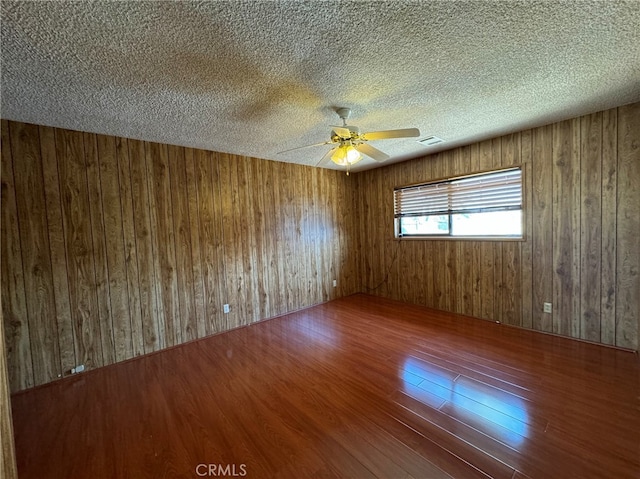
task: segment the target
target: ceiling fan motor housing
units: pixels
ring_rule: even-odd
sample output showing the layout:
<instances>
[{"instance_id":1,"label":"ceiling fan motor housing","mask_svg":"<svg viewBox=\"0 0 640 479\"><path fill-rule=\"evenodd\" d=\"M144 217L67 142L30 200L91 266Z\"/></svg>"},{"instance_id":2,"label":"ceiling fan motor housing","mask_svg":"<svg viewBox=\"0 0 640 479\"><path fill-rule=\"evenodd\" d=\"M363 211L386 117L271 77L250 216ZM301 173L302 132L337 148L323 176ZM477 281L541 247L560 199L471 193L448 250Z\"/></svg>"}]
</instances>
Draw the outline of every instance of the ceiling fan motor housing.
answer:
<instances>
[{"instance_id":1,"label":"ceiling fan motor housing","mask_svg":"<svg viewBox=\"0 0 640 479\"><path fill-rule=\"evenodd\" d=\"M350 118L351 114L351 109L349 108L342 107L337 109L336 108L336 112L341 119L346 122L346 120Z\"/></svg>"},{"instance_id":2,"label":"ceiling fan motor housing","mask_svg":"<svg viewBox=\"0 0 640 479\"><path fill-rule=\"evenodd\" d=\"M340 131L332 130L331 134L331 138L333 142L351 141L355 141L360 140L359 135L360 137L360 130L357 126L350 126L341 127ZM348 130L349 136L346 135L344 130Z\"/></svg>"}]
</instances>

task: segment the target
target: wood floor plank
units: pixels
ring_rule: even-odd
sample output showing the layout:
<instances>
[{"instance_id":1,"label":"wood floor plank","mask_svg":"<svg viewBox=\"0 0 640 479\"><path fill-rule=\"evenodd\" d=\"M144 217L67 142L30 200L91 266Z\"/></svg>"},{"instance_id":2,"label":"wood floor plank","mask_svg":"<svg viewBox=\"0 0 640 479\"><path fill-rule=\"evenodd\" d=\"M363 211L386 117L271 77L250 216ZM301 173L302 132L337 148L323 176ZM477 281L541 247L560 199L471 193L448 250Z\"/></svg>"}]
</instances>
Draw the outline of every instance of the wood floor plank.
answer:
<instances>
[{"instance_id":1,"label":"wood floor plank","mask_svg":"<svg viewBox=\"0 0 640 479\"><path fill-rule=\"evenodd\" d=\"M441 428L424 421L418 415L412 415L405 423L426 437L427 439L436 443L461 461L476 469L481 473L493 478L498 479L503 478L507 479L512 477L514 470L507 465L491 456L481 449L485 445L484 441L476 445L469 444L460 438ZM465 471L464 475L455 477L467 477L468 473Z\"/></svg>"},{"instance_id":2,"label":"wood floor plank","mask_svg":"<svg viewBox=\"0 0 640 479\"><path fill-rule=\"evenodd\" d=\"M636 403L640 392L640 362L634 353L507 326L363 294L358 294L112 365L15 394L12 399L18 469L21 478L60 477L197 478L196 467L213 465L224 472L245 471L248 478L485 478L610 477L634 479L640 469L637 449L640 442L640 420Z\"/></svg>"}]
</instances>

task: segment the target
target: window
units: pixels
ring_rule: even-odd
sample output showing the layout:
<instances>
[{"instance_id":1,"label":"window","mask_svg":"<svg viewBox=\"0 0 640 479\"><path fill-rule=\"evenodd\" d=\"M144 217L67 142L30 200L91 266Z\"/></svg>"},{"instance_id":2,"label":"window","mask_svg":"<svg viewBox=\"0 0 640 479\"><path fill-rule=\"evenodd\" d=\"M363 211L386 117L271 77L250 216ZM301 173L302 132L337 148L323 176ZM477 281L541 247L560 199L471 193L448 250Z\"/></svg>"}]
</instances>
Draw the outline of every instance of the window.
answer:
<instances>
[{"instance_id":1,"label":"window","mask_svg":"<svg viewBox=\"0 0 640 479\"><path fill-rule=\"evenodd\" d=\"M397 237L430 237L434 238L451 237L522 238L522 185L521 168L518 167L448 179L441 181L396 188L394 192L394 205Z\"/></svg>"}]
</instances>

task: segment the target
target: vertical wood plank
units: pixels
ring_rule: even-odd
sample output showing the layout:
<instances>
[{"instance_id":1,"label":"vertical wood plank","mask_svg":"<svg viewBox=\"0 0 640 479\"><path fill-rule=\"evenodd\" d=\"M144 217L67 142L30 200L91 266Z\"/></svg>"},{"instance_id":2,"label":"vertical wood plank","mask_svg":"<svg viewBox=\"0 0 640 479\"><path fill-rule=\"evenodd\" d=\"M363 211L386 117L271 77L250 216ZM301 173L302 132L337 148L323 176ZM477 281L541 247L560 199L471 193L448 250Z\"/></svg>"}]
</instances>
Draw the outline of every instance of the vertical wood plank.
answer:
<instances>
[{"instance_id":1,"label":"vertical wood plank","mask_svg":"<svg viewBox=\"0 0 640 479\"><path fill-rule=\"evenodd\" d=\"M338 288L331 287L330 299L338 298L343 287L340 280L343 277L341 257L343 250L342 239L338 233L340 227L338 219L340 195L336 186L339 182L345 184L351 180L351 174L348 178L343 172L333 171L327 179L326 186L329 201L327 206L329 218L331 218L331 229L330 234L331 240L327 245L325 252L328 254L329 260L328 266L329 270L329 278L338 280ZM383 249L388 245L388 238L383 236ZM384 231L380 233L384 236Z\"/></svg>"},{"instance_id":2,"label":"vertical wood plank","mask_svg":"<svg viewBox=\"0 0 640 479\"><path fill-rule=\"evenodd\" d=\"M616 277L617 211L617 109L603 111L602 164L602 194L601 206L602 210L601 269L601 300L600 337L603 344L615 345L616 327Z\"/></svg>"},{"instance_id":3,"label":"vertical wood plank","mask_svg":"<svg viewBox=\"0 0 640 479\"><path fill-rule=\"evenodd\" d=\"M371 281L370 275L371 271L371 250L369 246L369 235L366 235L365 226L371 217L370 205L371 201L371 189L364 183L367 172L363 172L355 176L357 183L357 189L360 194L360 218L357 223L359 239L359 251L361 251L359 265L359 274L361 278L362 286L362 291L366 292L370 285ZM323 235L327 234L324 230L324 215L323 218ZM323 237L323 245L324 243L324 236Z\"/></svg>"},{"instance_id":4,"label":"vertical wood plank","mask_svg":"<svg viewBox=\"0 0 640 479\"><path fill-rule=\"evenodd\" d=\"M370 172L366 171L354 176L357 180L357 187L360 194L360 212L361 218L358 223L360 243L359 251L361 252L360 257L360 275L362 279L362 291L369 292L373 285L372 273L373 255L373 246L372 242L373 232L373 226L369 227L373 220L372 203L373 205L373 188L371 187ZM326 239L326 231L322 230Z\"/></svg>"},{"instance_id":5,"label":"vertical wood plank","mask_svg":"<svg viewBox=\"0 0 640 479\"><path fill-rule=\"evenodd\" d=\"M265 246L267 257L265 258L269 281L267 290L270 304L269 317L282 313L285 309L286 302L285 295L285 288L283 284L283 260L281 256L281 228L280 213L281 209L280 192L276 164L270 162L261 174L264 182L264 217L266 233Z\"/></svg>"},{"instance_id":6,"label":"vertical wood plank","mask_svg":"<svg viewBox=\"0 0 640 479\"><path fill-rule=\"evenodd\" d=\"M481 318L496 321L495 313L496 307L496 298L497 290L496 285L500 278L496 279L496 266L495 261L496 257L495 250L495 245L491 242L482 242L481 250L482 250L483 271L482 286L482 311Z\"/></svg>"},{"instance_id":7,"label":"vertical wood plank","mask_svg":"<svg viewBox=\"0 0 640 479\"><path fill-rule=\"evenodd\" d=\"M534 164L532 139L533 135L531 130L527 130L521 133L521 158L523 190L523 230L525 241L520 243L521 267L521 290L522 312L521 325L526 328L533 328L533 264L534 260L533 255L533 162Z\"/></svg>"},{"instance_id":8,"label":"vertical wood plank","mask_svg":"<svg viewBox=\"0 0 640 479\"><path fill-rule=\"evenodd\" d=\"M88 368L104 365L101 328L93 318L98 306L95 285L96 276L93 253L93 241L91 231L89 200L86 170L86 161L83 134L66 130L57 130L55 135L61 190L63 220L66 233L65 239L67 256L71 312L77 348L76 361Z\"/></svg>"},{"instance_id":9,"label":"vertical wood plank","mask_svg":"<svg viewBox=\"0 0 640 479\"><path fill-rule=\"evenodd\" d=\"M575 119L553 124L553 155L554 159L553 180L553 278L554 333L580 337L579 287L580 283L580 199L579 142L580 136L579 119Z\"/></svg>"},{"instance_id":10,"label":"vertical wood plank","mask_svg":"<svg viewBox=\"0 0 640 479\"><path fill-rule=\"evenodd\" d=\"M386 211L383 198L387 187L385 181L387 178L380 174L376 179L376 192L375 217L379 221L375 221L376 229L376 237L378 240L375 245L377 262L374 270L375 274L375 287L382 282L382 286L377 290L384 295L390 295L393 290L391 285L395 278L399 276L386 273L391 270L391 263L395 255L395 251L388 250L387 231L382 218L385 218ZM402 247L402 241L396 246L399 255Z\"/></svg>"},{"instance_id":11,"label":"vertical wood plank","mask_svg":"<svg viewBox=\"0 0 640 479\"><path fill-rule=\"evenodd\" d=\"M503 257L502 280L503 285L502 306L502 317L501 321L507 324L521 326L522 324L521 310L522 306L522 298L520 294L522 290L521 285L521 269L520 244L513 242L505 242L502 246Z\"/></svg>"},{"instance_id":12,"label":"vertical wood plank","mask_svg":"<svg viewBox=\"0 0 640 479\"><path fill-rule=\"evenodd\" d=\"M56 156L55 129L48 127L39 127L40 145L43 169L44 191L47 204L47 224L53 275L52 276L56 309L55 321L57 326L61 365L63 375L69 373L72 368L79 364L76 360L77 345L75 341L73 330L68 282L67 259L65 248L65 234L62 217L62 203L59 185L58 164Z\"/></svg>"},{"instance_id":13,"label":"vertical wood plank","mask_svg":"<svg viewBox=\"0 0 640 479\"><path fill-rule=\"evenodd\" d=\"M232 155L220 154L218 164L220 179L220 189L223 245L224 255L224 266L226 273L226 295L223 302L232 305L231 313L224 315L225 325L220 328L234 327L240 324L241 318L246 317L247 303L242 247L241 219L237 217L236 211L240 209L239 203L238 178L238 163Z\"/></svg>"},{"instance_id":14,"label":"vertical wood plank","mask_svg":"<svg viewBox=\"0 0 640 479\"><path fill-rule=\"evenodd\" d=\"M321 170L317 168L312 168L307 173L309 176L308 189L310 197L310 203L312 206L309 211L309 225L310 235L309 239L311 243L310 254L311 271L315 279L311 284L311 296L315 303L322 302L324 297L323 290L327 291L327 286L331 278L328 278L322 266L323 238L320 228L321 224L320 216L322 199L318 189L319 175L321 174Z\"/></svg>"},{"instance_id":15,"label":"vertical wood plank","mask_svg":"<svg viewBox=\"0 0 640 479\"><path fill-rule=\"evenodd\" d=\"M317 304L323 301L324 293L329 287L334 288L331 282L332 278L327 275L322 267L322 255L325 247L324 238L322 231L322 193L320 189L320 177L323 173L322 169L305 167L305 174L309 177L308 184L309 196L311 208L309 212L309 232L312 245L310 252L310 260L316 280L311 285L311 297L307 299L307 303ZM351 287L353 276L356 274L350 266L345 272L343 281L344 291L348 291ZM351 245L351 221L348 215L343 215L345 222L342 228L347 232L346 239L348 245ZM345 189L345 194L350 192ZM352 261L347 264L351 265ZM342 208L344 211L344 204Z\"/></svg>"},{"instance_id":16,"label":"vertical wood plank","mask_svg":"<svg viewBox=\"0 0 640 479\"><path fill-rule=\"evenodd\" d=\"M97 139L98 153L100 165L100 177L102 196L102 204L103 218L106 235L106 248L108 264L108 282L113 328L113 338L115 361L121 361L134 356L131 312L132 308L129 302L128 279L124 234L124 225L121 201L123 188L120 184L120 176L115 138L99 135Z\"/></svg>"},{"instance_id":17,"label":"vertical wood plank","mask_svg":"<svg viewBox=\"0 0 640 479\"><path fill-rule=\"evenodd\" d=\"M14 177L24 276L25 297L27 308L33 370L34 385L50 382L62 374L57 328L55 323L56 311L48 233L46 201L44 190L38 126L12 122L9 128L14 171Z\"/></svg>"},{"instance_id":18,"label":"vertical wood plank","mask_svg":"<svg viewBox=\"0 0 640 479\"><path fill-rule=\"evenodd\" d=\"M493 164L493 157L492 140L486 140L479 143L478 158L479 171L484 171L490 169Z\"/></svg>"},{"instance_id":19,"label":"vertical wood plank","mask_svg":"<svg viewBox=\"0 0 640 479\"><path fill-rule=\"evenodd\" d=\"M618 163L617 208L616 287L616 346L638 349L638 338L640 334L640 258L640 215L638 209L640 202L640 102L618 108Z\"/></svg>"},{"instance_id":20,"label":"vertical wood plank","mask_svg":"<svg viewBox=\"0 0 640 479\"><path fill-rule=\"evenodd\" d=\"M1 254L1 290L2 312L4 327L4 335L0 337L0 341L5 340L6 359L8 367L8 383L11 390L16 391L34 386L34 377L25 291L25 281L22 260L14 175L9 134L9 123L5 120L1 120L1 171L0 175L1 185L1 236L0 240Z\"/></svg>"},{"instance_id":21,"label":"vertical wood plank","mask_svg":"<svg viewBox=\"0 0 640 479\"><path fill-rule=\"evenodd\" d=\"M323 266L322 258L325 246L322 225L323 220L322 215L324 198L320 189L320 177L323 173L321 169L304 167L303 175L308 176L307 183L309 203L307 212L309 216L308 223L309 258L310 276L312 280L310 284L310 296L317 303L322 302L326 291L333 289L331 277L326 272ZM342 275L342 289L337 294L344 295L349 291L354 280L353 276L357 274L352 267L358 261L348 261L346 255L342 254L345 261L345 268ZM352 221L344 207L341 207L339 221L344 234L345 248L352 248L352 235L356 232L349 229L352 225ZM343 181L337 186L344 191L346 201L351 201L351 192ZM355 176L351 175L348 183L357 183ZM347 208L350 212L353 208Z\"/></svg>"},{"instance_id":22,"label":"vertical wood plank","mask_svg":"<svg viewBox=\"0 0 640 479\"><path fill-rule=\"evenodd\" d=\"M132 184L131 183L131 171L128 140L121 138L116 138L116 152L119 180L119 194L121 198L122 220L122 227L124 239L124 253L126 268L126 274L131 334L132 354L138 356L144 353L144 328L142 319L136 238Z\"/></svg>"},{"instance_id":23,"label":"vertical wood plank","mask_svg":"<svg viewBox=\"0 0 640 479\"><path fill-rule=\"evenodd\" d=\"M157 317L156 294L153 257L153 251L149 205L150 203L147 179L145 145L141 140L128 140L131 186L135 230L138 282L144 353L149 353L160 349L160 343Z\"/></svg>"},{"instance_id":24,"label":"vertical wood plank","mask_svg":"<svg viewBox=\"0 0 640 479\"><path fill-rule=\"evenodd\" d=\"M531 227L533 259L532 271L533 283L533 315L532 319L533 329L549 332L553 332L553 314L543 313L543 302L553 302L553 230L552 226L553 210L553 167L552 144L553 136L552 125L533 129L533 154L534 162L532 166L532 215L533 219Z\"/></svg>"},{"instance_id":25,"label":"vertical wood plank","mask_svg":"<svg viewBox=\"0 0 640 479\"><path fill-rule=\"evenodd\" d=\"M601 290L602 217L601 212L602 178L602 113L581 117L580 188L581 197L580 208L580 314L581 321L580 330L580 338L600 342L600 336L601 295L596 293Z\"/></svg>"},{"instance_id":26,"label":"vertical wood plank","mask_svg":"<svg viewBox=\"0 0 640 479\"><path fill-rule=\"evenodd\" d=\"M393 232L392 225L385 219L393 217L392 206L387 199L388 195L395 185L396 181L393 176L389 175L382 178L378 192L379 196L378 202L379 204L380 218L385 218L379 222L380 230L382 241L382 247L380 251L384 262L384 268L382 277L386 276L386 272L390 271L389 276L385 282L384 287L386 287L394 299L399 299L400 297L402 278L400 274L400 263L398 259L403 256L405 246L402 242L396 243L393 239Z\"/></svg>"},{"instance_id":27,"label":"vertical wood plank","mask_svg":"<svg viewBox=\"0 0 640 479\"><path fill-rule=\"evenodd\" d=\"M463 314L468 315L473 315L473 243L468 241L460 241L458 244L458 259L457 263L458 267L459 281L458 300L460 303L459 311Z\"/></svg>"},{"instance_id":28,"label":"vertical wood plank","mask_svg":"<svg viewBox=\"0 0 640 479\"><path fill-rule=\"evenodd\" d=\"M270 166L267 162L249 158L249 168L248 175L252 183L249 189L248 195L252 203L251 208L254 214L253 224L249 225L250 229L254 231L253 241L254 245L256 262L254 266L253 276L255 284L254 295L255 301L254 314L251 319L254 321L270 316L271 305L268 293L269 285L268 252L267 254L266 246L268 239L268 231L266 226L267 220L265 216L265 201L264 199L265 189L252 184L256 182L263 186L265 185L264 180L266 176L266 169Z\"/></svg>"},{"instance_id":29,"label":"vertical wood plank","mask_svg":"<svg viewBox=\"0 0 640 479\"><path fill-rule=\"evenodd\" d=\"M252 225L255 220L256 212L252 204L250 190L250 173L249 159L245 157L234 156L232 161L237 164L236 189L238 194L234 212L234 216L238 226L239 235L236 237L241 247L239 251L239 259L241 266L245 297L245 310L243 315L237 318L234 327L250 324L258 307L255 296L257 285L254 280L255 276L256 259L255 254L256 250L254 232Z\"/></svg>"},{"instance_id":30,"label":"vertical wood plank","mask_svg":"<svg viewBox=\"0 0 640 479\"><path fill-rule=\"evenodd\" d=\"M326 228L326 242L323 252L328 258L325 271L325 282L334 279L338 281L337 289L330 284L326 285L329 292L329 299L334 299L344 294L348 274L344 269L347 252L345 244L346 238L340 231L345 217L341 214L345 191L353 184L356 177L352 174L348 176L342 171L326 171L324 185L325 191L328 196L324 198L326 205L325 218L329 223ZM385 234L384 225L376 225L376 233L380 235L381 246L376 250L376 255L390 246L389 237ZM377 291L381 291L388 286L381 276L379 275L372 279L373 287L378 286ZM381 210L385 207L381 201L378 205ZM391 263L385 263L384 267L389 268ZM384 189L383 185L379 183L379 188ZM380 281L386 284L380 285Z\"/></svg>"},{"instance_id":31,"label":"vertical wood plank","mask_svg":"<svg viewBox=\"0 0 640 479\"><path fill-rule=\"evenodd\" d=\"M175 244L172 213L172 197L170 185L167 145L163 145L156 143L146 143L146 160L150 194L151 232L153 241L155 278L158 301L158 316L161 347L172 346L181 343L181 333L179 325L179 310L176 271L175 250Z\"/></svg>"},{"instance_id":32,"label":"vertical wood plank","mask_svg":"<svg viewBox=\"0 0 640 479\"><path fill-rule=\"evenodd\" d=\"M301 168L297 165L292 165L293 194L296 199L297 212L296 243L297 250L296 257L300 258L297 265L298 273L298 308L301 307L302 301L306 298L310 291L310 285L309 278L312 273L310 270L308 234L309 226L306 214L308 208L309 200L308 191L306 191L306 185ZM336 195L336 200L334 204L334 217L337 224L339 224L338 196ZM335 269L341 273L342 266L339 255L335 255ZM342 248L342 238L338 233L336 236L336 242L339 252ZM334 184L334 193L338 193Z\"/></svg>"},{"instance_id":33,"label":"vertical wood plank","mask_svg":"<svg viewBox=\"0 0 640 479\"><path fill-rule=\"evenodd\" d=\"M98 323L100 327L104 364L112 364L115 360L115 351L116 347L113 326L114 319L111 309L110 291L107 251L107 245L110 241L107 235L103 210L103 205L100 164L97 147L97 139L96 134L84 133L83 137L89 204L90 217L88 221L91 226L91 232L93 248L93 257L95 269L95 288L96 294ZM106 137L102 140L108 144L114 137ZM122 307L118 312L122 315ZM114 152L108 151L107 156ZM126 313L128 316L128 304ZM115 225L112 220L111 226ZM117 290L113 293L117 295Z\"/></svg>"},{"instance_id":34,"label":"vertical wood plank","mask_svg":"<svg viewBox=\"0 0 640 479\"><path fill-rule=\"evenodd\" d=\"M214 227L213 244L213 256L210 258L216 262L212 264L217 268L211 271L216 273L215 285L217 289L218 302L216 306L217 315L215 318L216 331L222 331L228 323L221 306L224 298L228 298L229 288L227 280L228 276L224 259L227 254L224 248L223 240L224 236L222 209L223 201L221 183L222 181L220 171L221 160L225 155L221 153L217 153L211 156L214 160L210 167L211 173L213 208L213 223Z\"/></svg>"},{"instance_id":35,"label":"vertical wood plank","mask_svg":"<svg viewBox=\"0 0 640 479\"><path fill-rule=\"evenodd\" d=\"M349 242L346 257L349 262L351 270L350 276L349 289L345 294L352 294L362 291L362 277L359 273L361 259L361 255L359 254L361 241L359 224L361 219L360 207L361 203L361 197L356 176L350 177L348 182L347 189L350 194L349 199L349 204L343 205L343 214L349 219L348 224L345 228L345 232L349 235ZM322 195L320 192L317 204L319 211L322 211ZM393 239L393 220L389 222L392 233L391 234ZM392 192L389 192L389 201L393 201ZM327 287L332 286L327 283Z\"/></svg>"},{"instance_id":36,"label":"vertical wood plank","mask_svg":"<svg viewBox=\"0 0 640 479\"><path fill-rule=\"evenodd\" d=\"M284 261L287 306L286 311L297 309L299 303L298 298L298 292L300 288L297 266L295 256L297 252L297 236L296 232L299 224L293 189L293 180L291 177L292 169L292 165L283 163L278 165L280 172L280 188L283 200L284 242ZM332 272L334 267L332 263Z\"/></svg>"},{"instance_id":37,"label":"vertical wood plank","mask_svg":"<svg viewBox=\"0 0 640 479\"><path fill-rule=\"evenodd\" d=\"M190 148L184 148L185 164L185 179L187 188L188 204L189 232L189 236L191 243L191 260L193 271L193 294L194 300L196 328L195 333L197 338L205 337L207 329L204 278L202 266L202 258L200 246L200 220L199 199L198 195L199 189L198 165L196 163L194 150Z\"/></svg>"},{"instance_id":38,"label":"vertical wood plank","mask_svg":"<svg viewBox=\"0 0 640 479\"><path fill-rule=\"evenodd\" d=\"M187 184L185 154L185 148L168 145L168 160L172 205L172 210L175 244L176 272L179 312L179 317L176 322L176 326L180 332L181 343L197 338L197 324L194 295L195 288L193 275L189 209L189 200L187 194Z\"/></svg>"},{"instance_id":39,"label":"vertical wood plank","mask_svg":"<svg viewBox=\"0 0 640 479\"><path fill-rule=\"evenodd\" d=\"M8 479L16 479L18 474L15 456L15 450L11 407L6 348L4 326L4 319L0 308L0 477Z\"/></svg>"},{"instance_id":40,"label":"vertical wood plank","mask_svg":"<svg viewBox=\"0 0 640 479\"><path fill-rule=\"evenodd\" d=\"M225 319L222 314L223 299L227 297L227 289L228 275L220 273L224 272L223 255L223 241L221 196L218 190L222 187L218 169L221 162L209 152L195 150L195 156L198 178L198 193L200 217L200 246L205 292L206 319L205 330L206 334L211 334L223 330Z\"/></svg>"},{"instance_id":41,"label":"vertical wood plank","mask_svg":"<svg viewBox=\"0 0 640 479\"><path fill-rule=\"evenodd\" d=\"M444 279L445 289L445 305L444 309L448 311L455 311L459 309L459 306L456 300L458 295L457 292L460 287L459 277L457 269L457 241L444 241L445 255L445 275Z\"/></svg>"},{"instance_id":42,"label":"vertical wood plank","mask_svg":"<svg viewBox=\"0 0 640 479\"><path fill-rule=\"evenodd\" d=\"M239 209L236 214L241 223L242 253L245 286L247 294L247 301L248 307L244 316L239 319L238 326L250 324L259 319L260 305L261 300L258 294L258 280L260 268L258 254L258 248L255 235L260 232L254 227L261 224L259 217L260 211L255 205L256 194L259 189L254 190L253 185L251 164L253 160L247 157L236 157L238 162L238 189L240 196Z\"/></svg>"},{"instance_id":43,"label":"vertical wood plank","mask_svg":"<svg viewBox=\"0 0 640 479\"><path fill-rule=\"evenodd\" d=\"M298 165L292 165L293 193L297 200L298 211L297 214L298 220L296 234L297 237L296 244L298 251L296 255L299 259L297 266L298 272L299 284L298 296L299 300L297 308L299 308L303 299L306 298L310 291L310 283L309 279L311 274L309 262L309 253L308 234L309 226L306 214L309 202L309 198L305 180L303 177L301 169ZM335 204L335 219L339 223L338 207L339 200ZM341 271L341 262L336 255L336 270ZM338 235L337 239L338 250L341 251L341 242L342 238Z\"/></svg>"},{"instance_id":44,"label":"vertical wood plank","mask_svg":"<svg viewBox=\"0 0 640 479\"><path fill-rule=\"evenodd\" d=\"M511 133L513 134L506 135L500 138L500 160L499 164L494 164L495 167L508 167L518 165L520 164L521 145L520 144L521 139L520 137L520 133Z\"/></svg>"}]
</instances>

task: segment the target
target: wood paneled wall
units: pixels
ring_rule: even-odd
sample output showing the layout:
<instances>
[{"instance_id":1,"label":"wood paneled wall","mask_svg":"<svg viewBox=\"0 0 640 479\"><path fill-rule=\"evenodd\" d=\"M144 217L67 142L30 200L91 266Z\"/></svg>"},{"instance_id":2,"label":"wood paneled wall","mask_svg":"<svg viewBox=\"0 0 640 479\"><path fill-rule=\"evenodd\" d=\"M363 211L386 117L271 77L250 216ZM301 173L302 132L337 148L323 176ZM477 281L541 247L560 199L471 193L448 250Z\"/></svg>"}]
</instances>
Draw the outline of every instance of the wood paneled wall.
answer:
<instances>
[{"instance_id":1,"label":"wood paneled wall","mask_svg":"<svg viewBox=\"0 0 640 479\"><path fill-rule=\"evenodd\" d=\"M640 333L640 103L501 137L347 177L344 173L198 150L6 121L2 120L2 300L11 391L16 391L55 380L80 363L92 369L359 291L529 328L636 349ZM392 187L515 164L524 166L526 241L452 241L394 240ZM553 302L553 314L542 313L542 302ZM223 302L232 305L229 315L222 312Z\"/></svg>"},{"instance_id":2,"label":"wood paneled wall","mask_svg":"<svg viewBox=\"0 0 640 479\"><path fill-rule=\"evenodd\" d=\"M179 147L12 122L2 120L2 294L11 390L16 391L66 376L75 365L84 364L88 369L106 365L359 291L356 218L350 211L357 194L355 177L340 172ZM223 314L222 303L229 303L232 312Z\"/></svg>"},{"instance_id":3,"label":"wood paneled wall","mask_svg":"<svg viewBox=\"0 0 640 479\"><path fill-rule=\"evenodd\" d=\"M12 420L12 415L8 369L4 330L4 323L2 309L0 307L0 478L13 479L17 477L17 469ZM2 207L0 198L0 209ZM0 257L0 264L3 258Z\"/></svg>"},{"instance_id":4,"label":"wood paneled wall","mask_svg":"<svg viewBox=\"0 0 640 479\"><path fill-rule=\"evenodd\" d=\"M13 479L17 478L17 470L12 420L12 415L8 374L8 369L6 359L6 352L2 314L0 309L0 478L7 479Z\"/></svg>"},{"instance_id":5,"label":"wood paneled wall","mask_svg":"<svg viewBox=\"0 0 640 479\"><path fill-rule=\"evenodd\" d=\"M640 103L622 107L509 135L359 174L362 270L364 291L404 301L524 327L637 350L640 321ZM474 241L394 240L393 187L511 165L523 165L524 180L526 241ZM543 313L543 302L553 302L553 314Z\"/></svg>"}]
</instances>

